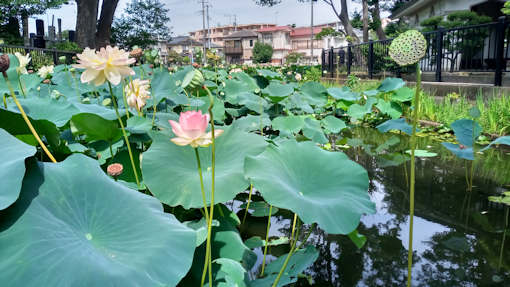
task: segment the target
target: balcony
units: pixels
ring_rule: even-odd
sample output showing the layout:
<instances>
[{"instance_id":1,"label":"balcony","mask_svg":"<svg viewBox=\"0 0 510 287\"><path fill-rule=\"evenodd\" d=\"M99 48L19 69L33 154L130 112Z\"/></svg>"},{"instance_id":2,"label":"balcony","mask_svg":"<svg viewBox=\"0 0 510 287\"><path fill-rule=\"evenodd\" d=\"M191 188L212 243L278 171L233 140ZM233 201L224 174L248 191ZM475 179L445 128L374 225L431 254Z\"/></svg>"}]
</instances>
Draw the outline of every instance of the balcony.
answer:
<instances>
[{"instance_id":1,"label":"balcony","mask_svg":"<svg viewBox=\"0 0 510 287\"><path fill-rule=\"evenodd\" d=\"M243 49L240 47L225 47L224 49L224 53L227 54L243 54Z\"/></svg>"}]
</instances>

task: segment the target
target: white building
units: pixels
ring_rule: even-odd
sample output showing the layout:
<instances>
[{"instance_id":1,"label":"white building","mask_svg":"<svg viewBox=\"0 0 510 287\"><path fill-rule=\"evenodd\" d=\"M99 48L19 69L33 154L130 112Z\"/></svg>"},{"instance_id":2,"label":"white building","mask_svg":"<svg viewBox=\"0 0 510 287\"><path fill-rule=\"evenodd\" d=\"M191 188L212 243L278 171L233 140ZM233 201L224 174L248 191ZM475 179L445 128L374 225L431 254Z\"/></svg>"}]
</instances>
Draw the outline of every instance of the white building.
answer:
<instances>
[{"instance_id":1,"label":"white building","mask_svg":"<svg viewBox=\"0 0 510 287\"><path fill-rule=\"evenodd\" d=\"M470 10L482 15L486 15L491 17L495 20L502 15L501 10L504 4L505 0L410 0L399 9L392 14L391 19L403 19L408 22L411 26L417 27L424 20L434 16L446 16L452 12Z\"/></svg>"}]
</instances>

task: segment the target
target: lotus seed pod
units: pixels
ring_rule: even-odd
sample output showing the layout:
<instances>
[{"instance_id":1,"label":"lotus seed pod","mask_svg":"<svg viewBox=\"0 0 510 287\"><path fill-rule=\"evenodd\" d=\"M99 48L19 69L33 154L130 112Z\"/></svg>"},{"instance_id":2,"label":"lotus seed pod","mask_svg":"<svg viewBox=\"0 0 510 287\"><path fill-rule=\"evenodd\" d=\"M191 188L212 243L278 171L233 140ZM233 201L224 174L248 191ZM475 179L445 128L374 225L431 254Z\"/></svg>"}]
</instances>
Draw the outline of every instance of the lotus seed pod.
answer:
<instances>
[{"instance_id":1,"label":"lotus seed pod","mask_svg":"<svg viewBox=\"0 0 510 287\"><path fill-rule=\"evenodd\" d=\"M425 37L419 31L415 30L410 30L403 33L393 40L389 48L389 55L398 65L403 66L409 65L417 63L420 59L424 57L427 49L427 43Z\"/></svg>"},{"instance_id":2,"label":"lotus seed pod","mask_svg":"<svg viewBox=\"0 0 510 287\"><path fill-rule=\"evenodd\" d=\"M1 73L5 73L9 68L10 64L10 60L8 55L6 54L4 54L0 56L0 71Z\"/></svg>"}]
</instances>

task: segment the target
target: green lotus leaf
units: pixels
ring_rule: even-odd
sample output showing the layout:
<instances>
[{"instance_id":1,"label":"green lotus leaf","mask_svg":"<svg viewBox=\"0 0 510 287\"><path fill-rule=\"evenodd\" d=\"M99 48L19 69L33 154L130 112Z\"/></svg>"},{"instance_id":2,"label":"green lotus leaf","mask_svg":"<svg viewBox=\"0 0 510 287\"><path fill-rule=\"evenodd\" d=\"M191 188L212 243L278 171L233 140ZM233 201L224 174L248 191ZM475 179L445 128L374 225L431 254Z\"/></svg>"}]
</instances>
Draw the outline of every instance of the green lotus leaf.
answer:
<instances>
[{"instance_id":1,"label":"green lotus leaf","mask_svg":"<svg viewBox=\"0 0 510 287\"><path fill-rule=\"evenodd\" d=\"M248 132L252 131L259 130L264 127L271 126L271 121L268 116L269 115L265 114L261 116L248 115L235 120L233 123L236 127L244 131Z\"/></svg>"},{"instance_id":2,"label":"green lotus leaf","mask_svg":"<svg viewBox=\"0 0 510 287\"><path fill-rule=\"evenodd\" d=\"M183 222L183 224L192 229L196 231L197 235L196 242L196 246L198 247L199 246L206 241L207 237L207 231L208 233L207 226L207 222L203 216L200 220L196 221L191 221ZM219 226L219 222L217 220L213 220L212 222L212 226L214 227Z\"/></svg>"},{"instance_id":3,"label":"green lotus leaf","mask_svg":"<svg viewBox=\"0 0 510 287\"><path fill-rule=\"evenodd\" d=\"M487 146L480 151L484 151L488 149L494 145L498 145L502 144L510 146L510 136L502 136L504 137L500 137L493 141Z\"/></svg>"},{"instance_id":4,"label":"green lotus leaf","mask_svg":"<svg viewBox=\"0 0 510 287\"><path fill-rule=\"evenodd\" d=\"M150 117L146 117L134 116L128 119L127 122L126 130L127 130L132 134L144 134L151 130L152 130L152 121Z\"/></svg>"},{"instance_id":5,"label":"green lotus leaf","mask_svg":"<svg viewBox=\"0 0 510 287\"><path fill-rule=\"evenodd\" d=\"M59 164L33 162L25 177L20 198L15 204L6 210L0 225L0 270L0 279L12 286L175 286L183 278L190 268L195 248L195 232L177 221L173 215L164 212L161 204L154 198L127 188L107 177L94 160L75 153Z\"/></svg>"},{"instance_id":6,"label":"green lotus leaf","mask_svg":"<svg viewBox=\"0 0 510 287\"><path fill-rule=\"evenodd\" d=\"M321 84L317 82L307 82L302 85L300 90L301 90L302 99L306 101L311 105L314 106L321 107L327 104L327 91L322 84Z\"/></svg>"},{"instance_id":7,"label":"green lotus leaf","mask_svg":"<svg viewBox=\"0 0 510 287\"><path fill-rule=\"evenodd\" d=\"M405 82L400 78L385 78L377 89L382 92L389 92L398 90L405 86Z\"/></svg>"},{"instance_id":8,"label":"green lotus leaf","mask_svg":"<svg viewBox=\"0 0 510 287\"><path fill-rule=\"evenodd\" d=\"M328 143L328 140L324 134L321 127L321 123L317 120L316 119L308 117L304 119L304 125L302 129L303 135L314 142L322 144L324 144Z\"/></svg>"},{"instance_id":9,"label":"green lotus leaf","mask_svg":"<svg viewBox=\"0 0 510 287\"><path fill-rule=\"evenodd\" d=\"M39 120L47 120L52 122L58 127L63 127L70 120L73 115L80 113L80 111L74 105L70 103L66 100L62 98L58 100L53 99L49 97L31 97L27 98L18 99L24 110L32 119ZM10 109L16 112L19 112L16 106L11 105Z\"/></svg>"},{"instance_id":10,"label":"green lotus leaf","mask_svg":"<svg viewBox=\"0 0 510 287\"><path fill-rule=\"evenodd\" d=\"M184 147L175 145L166 134L158 133L152 133L153 142L148 151L143 154L142 170L145 183L153 194L161 201L171 206L181 205L185 208L199 208L203 205L196 159L194 149L189 146ZM267 144L261 136L247 133L229 126L224 128L225 132L216 139L216 170L215 203L225 202L234 198L236 194L245 190L250 183L244 178L243 169L245 157L249 155L255 155L263 151ZM199 148L199 152L202 166L207 199L209 201L210 197L211 177L211 146L207 148Z\"/></svg>"},{"instance_id":11,"label":"green lotus leaf","mask_svg":"<svg viewBox=\"0 0 510 287\"><path fill-rule=\"evenodd\" d=\"M347 87L343 86L345 87L339 88L335 87L329 88L327 90L328 94L335 99L340 100L342 100L350 102L354 102L360 99L360 97L359 93L353 92Z\"/></svg>"},{"instance_id":12,"label":"green lotus leaf","mask_svg":"<svg viewBox=\"0 0 510 287\"><path fill-rule=\"evenodd\" d=\"M167 71L156 71L153 76L151 83L151 96L155 98L156 102L160 102L163 98L169 98L173 95L179 94L182 89L181 87L176 85L176 80L174 75L171 76Z\"/></svg>"},{"instance_id":13,"label":"green lotus leaf","mask_svg":"<svg viewBox=\"0 0 510 287\"><path fill-rule=\"evenodd\" d=\"M23 89L25 92L25 93L29 94L30 91L32 91L38 87L42 80L37 74L24 74L20 76L20 82L22 83Z\"/></svg>"},{"instance_id":14,"label":"green lotus leaf","mask_svg":"<svg viewBox=\"0 0 510 287\"><path fill-rule=\"evenodd\" d=\"M354 104L349 107L347 111L347 115L351 118L351 122L355 122L362 118L367 114L369 114L372 110L372 106L377 102L377 98L368 98L365 104L365 105Z\"/></svg>"},{"instance_id":15,"label":"green lotus leaf","mask_svg":"<svg viewBox=\"0 0 510 287\"><path fill-rule=\"evenodd\" d=\"M403 87L399 89L393 92L395 93L391 96L391 98L392 100L398 102L408 102L412 100L414 96L415 91L412 89L408 87Z\"/></svg>"},{"instance_id":16,"label":"green lotus leaf","mask_svg":"<svg viewBox=\"0 0 510 287\"><path fill-rule=\"evenodd\" d=\"M407 123L405 118L398 118L400 119L395 119L389 120L381 124L376 127L379 131L384 133L389 131L392 130L398 130L410 135L412 134L412 126L411 126ZM419 131L419 129L416 130Z\"/></svg>"},{"instance_id":17,"label":"green lotus leaf","mask_svg":"<svg viewBox=\"0 0 510 287\"><path fill-rule=\"evenodd\" d=\"M276 214L279 210L277 207L272 207L271 210L271 215L269 212L270 207L266 202L262 201L257 201L259 202L251 202L248 209L251 215L251 216L258 217L267 217L267 216ZM241 209L245 209L247 205L247 203L243 203L240 207Z\"/></svg>"},{"instance_id":18,"label":"green lotus leaf","mask_svg":"<svg viewBox=\"0 0 510 287\"><path fill-rule=\"evenodd\" d=\"M349 239L355 244L357 248L361 249L363 247L367 240L366 236L359 234L357 230L355 230L348 234Z\"/></svg>"},{"instance_id":19,"label":"green lotus leaf","mask_svg":"<svg viewBox=\"0 0 510 287\"><path fill-rule=\"evenodd\" d=\"M376 148L375 152L378 154L379 154L385 151L391 147L399 143L400 143L400 139L396 136L394 135L387 140Z\"/></svg>"},{"instance_id":20,"label":"green lotus leaf","mask_svg":"<svg viewBox=\"0 0 510 287\"><path fill-rule=\"evenodd\" d=\"M281 117L274 118L272 122L272 126L274 130L282 131L290 133L298 133L303 127L305 123L304 122L304 117L300 116L281 116Z\"/></svg>"},{"instance_id":21,"label":"green lotus leaf","mask_svg":"<svg viewBox=\"0 0 510 287\"><path fill-rule=\"evenodd\" d=\"M298 279L298 275L315 262L319 255L319 251L311 246L309 246L304 249L297 249L292 255L289 260L286 269L276 287L288 286L288 284L295 283ZM283 266L285 260L288 254L284 254L267 265L265 271L266 277L261 278L250 282L250 287L263 287L272 286L272 285L277 277L279 272Z\"/></svg>"},{"instance_id":22,"label":"green lotus leaf","mask_svg":"<svg viewBox=\"0 0 510 287\"><path fill-rule=\"evenodd\" d=\"M328 115L328 116L321 120L321 124L324 128L327 133L338 133L347 127L344 121L335 117L331 115Z\"/></svg>"},{"instance_id":23,"label":"green lotus leaf","mask_svg":"<svg viewBox=\"0 0 510 287\"><path fill-rule=\"evenodd\" d=\"M475 140L481 134L482 130L481 126L476 122L472 120L468 119L461 119L454 122L450 125L455 134L458 142L463 145L468 147L472 147Z\"/></svg>"},{"instance_id":24,"label":"green lotus leaf","mask_svg":"<svg viewBox=\"0 0 510 287\"><path fill-rule=\"evenodd\" d=\"M25 172L25 158L32 156L36 153L36 148L20 141L2 129L0 129L0 176L2 179L2 183L0 186L0 210L7 208L10 205L17 200L21 189L22 182Z\"/></svg>"},{"instance_id":25,"label":"green lotus leaf","mask_svg":"<svg viewBox=\"0 0 510 287\"><path fill-rule=\"evenodd\" d=\"M247 86L249 91L256 92L257 92L258 89L260 89L259 85L257 84L257 80L244 72L237 72L232 74L234 77L242 82Z\"/></svg>"},{"instance_id":26,"label":"green lotus leaf","mask_svg":"<svg viewBox=\"0 0 510 287\"><path fill-rule=\"evenodd\" d=\"M279 73L266 69L260 69L256 72L261 76L270 79L281 79L282 77L283 76Z\"/></svg>"},{"instance_id":27,"label":"green lotus leaf","mask_svg":"<svg viewBox=\"0 0 510 287\"><path fill-rule=\"evenodd\" d=\"M87 113L94 114L103 118L110 121L117 120L117 117L115 111L113 110L100 105L93 104L89 104L73 103L74 106L79 109L81 113ZM126 111L122 109L119 109L119 113L121 117L125 115Z\"/></svg>"},{"instance_id":28,"label":"green lotus leaf","mask_svg":"<svg viewBox=\"0 0 510 287\"><path fill-rule=\"evenodd\" d=\"M290 95L294 92L294 86L286 84L281 84L277 82L271 82L263 91L263 93L268 95L271 100L276 103L279 102L284 99Z\"/></svg>"},{"instance_id":29,"label":"green lotus leaf","mask_svg":"<svg viewBox=\"0 0 510 287\"><path fill-rule=\"evenodd\" d=\"M213 261L213 263L220 265L219 269L216 274L215 279L215 286L222 287L246 287L247 273L243 266L238 262L234 260L227 258L218 258Z\"/></svg>"},{"instance_id":30,"label":"green lotus leaf","mask_svg":"<svg viewBox=\"0 0 510 287\"><path fill-rule=\"evenodd\" d=\"M445 142L443 142L442 145L449 150L455 155L460 158L468 160L474 160L474 152L472 147L462 146L456 144Z\"/></svg>"},{"instance_id":31,"label":"green lotus leaf","mask_svg":"<svg viewBox=\"0 0 510 287\"><path fill-rule=\"evenodd\" d=\"M26 123L23 119L21 114L16 112L10 111L0 108L0 128L4 129L9 133L21 139L26 143L36 146L38 145L37 141L36 141ZM58 146L60 142L60 133L55 124L49 121L44 119L38 120L30 119L33 126L37 132L40 136L45 138L48 143L52 146Z\"/></svg>"},{"instance_id":32,"label":"green lotus leaf","mask_svg":"<svg viewBox=\"0 0 510 287\"><path fill-rule=\"evenodd\" d=\"M427 157L436 157L437 155L437 153L432 152L425 150L421 150L417 149L416 151L415 149L415 156L418 157L424 158ZM407 150L406 153L410 155L411 154L411 150Z\"/></svg>"},{"instance_id":33,"label":"green lotus leaf","mask_svg":"<svg viewBox=\"0 0 510 287\"><path fill-rule=\"evenodd\" d=\"M393 119L397 119L398 117L399 119L402 114L402 109L400 105L394 102L388 102L383 99L378 99L378 103L377 103L376 107L382 114L386 114L390 116Z\"/></svg>"},{"instance_id":34,"label":"green lotus leaf","mask_svg":"<svg viewBox=\"0 0 510 287\"><path fill-rule=\"evenodd\" d=\"M117 121L113 121L107 120L95 114L83 113L75 115L71 118L71 129L73 134L84 135L86 136L86 140L89 141L103 140L109 142L115 142L121 138L122 134L121 130L118 126Z\"/></svg>"},{"instance_id":35,"label":"green lotus leaf","mask_svg":"<svg viewBox=\"0 0 510 287\"><path fill-rule=\"evenodd\" d=\"M353 231L359 223L362 213L375 213L375 207L368 195L368 176L366 171L359 165L349 160L347 156L340 152L331 152L323 150L311 142L302 142L288 141L278 146L270 146L262 153L257 156L246 158L245 174L269 204L294 211L306 224L317 222L322 229L331 234L347 234Z\"/></svg>"}]
</instances>

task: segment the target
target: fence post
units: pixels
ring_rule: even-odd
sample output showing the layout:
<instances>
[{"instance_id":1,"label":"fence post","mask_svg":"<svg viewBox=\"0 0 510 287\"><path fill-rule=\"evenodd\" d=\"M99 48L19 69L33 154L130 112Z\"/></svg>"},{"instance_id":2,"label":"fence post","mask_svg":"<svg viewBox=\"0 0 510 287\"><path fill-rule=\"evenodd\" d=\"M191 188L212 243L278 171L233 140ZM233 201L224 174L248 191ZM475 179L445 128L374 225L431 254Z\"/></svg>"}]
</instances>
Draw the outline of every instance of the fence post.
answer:
<instances>
[{"instance_id":1,"label":"fence post","mask_svg":"<svg viewBox=\"0 0 510 287\"><path fill-rule=\"evenodd\" d=\"M53 58L54 65L58 65L58 60L56 48L53 48L52 54Z\"/></svg>"},{"instance_id":2,"label":"fence post","mask_svg":"<svg viewBox=\"0 0 510 287\"><path fill-rule=\"evenodd\" d=\"M333 78L334 66L334 62L333 64L334 58L334 49L335 48L331 47L328 55L329 57L329 61L328 70L330 73L330 77Z\"/></svg>"},{"instance_id":3,"label":"fence post","mask_svg":"<svg viewBox=\"0 0 510 287\"><path fill-rule=\"evenodd\" d=\"M505 31L506 25L505 20L505 16L503 16L498 19L498 23L496 29L496 49L495 60L496 66L495 73L494 86L502 86L502 78L504 63L504 51Z\"/></svg>"},{"instance_id":4,"label":"fence post","mask_svg":"<svg viewBox=\"0 0 510 287\"><path fill-rule=\"evenodd\" d=\"M373 41L371 41L369 42L368 59L368 74L370 79L374 78L373 77L374 56L373 53Z\"/></svg>"},{"instance_id":5,"label":"fence post","mask_svg":"<svg viewBox=\"0 0 510 287\"><path fill-rule=\"evenodd\" d=\"M436 82L441 82L442 80L442 68L443 48L443 42L444 28L439 28L435 35L436 37L436 69L435 78Z\"/></svg>"},{"instance_id":6,"label":"fence post","mask_svg":"<svg viewBox=\"0 0 510 287\"><path fill-rule=\"evenodd\" d=\"M352 54L351 45L349 44L347 48L347 75L350 75L351 71L352 59Z\"/></svg>"},{"instance_id":7,"label":"fence post","mask_svg":"<svg viewBox=\"0 0 510 287\"><path fill-rule=\"evenodd\" d=\"M325 66L325 49L322 49L321 58L321 75L324 76L324 71L326 67Z\"/></svg>"}]
</instances>

